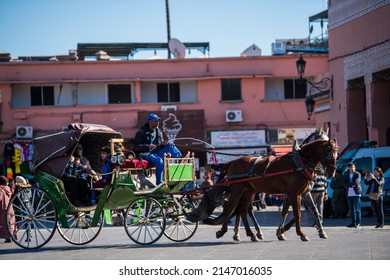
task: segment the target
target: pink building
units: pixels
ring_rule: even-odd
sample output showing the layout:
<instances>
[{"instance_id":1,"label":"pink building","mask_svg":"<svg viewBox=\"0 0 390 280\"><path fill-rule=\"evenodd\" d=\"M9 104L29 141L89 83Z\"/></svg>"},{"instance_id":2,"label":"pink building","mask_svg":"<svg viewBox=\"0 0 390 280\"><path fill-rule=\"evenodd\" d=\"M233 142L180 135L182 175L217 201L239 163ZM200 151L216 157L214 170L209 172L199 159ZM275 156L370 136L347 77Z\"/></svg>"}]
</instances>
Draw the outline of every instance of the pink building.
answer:
<instances>
[{"instance_id":1,"label":"pink building","mask_svg":"<svg viewBox=\"0 0 390 280\"><path fill-rule=\"evenodd\" d=\"M24 60L13 60L0 62L1 122L0 137L4 143L10 140L29 141L31 136L36 137L59 131L70 123L77 122L104 124L121 132L130 145L136 131L145 121L147 114L152 112L161 116L163 129L173 137L191 137L204 140L221 149L229 149L235 153L259 153L266 152L266 146L272 144L289 144L295 138L304 138L309 132L325 124L316 122L315 117L308 121L304 101L307 91L307 83L299 83L296 66L298 55L218 58L143 60L75 60L73 56L68 56L44 61ZM328 71L328 55L308 55L304 57L309 66L305 73L305 77L315 76ZM207 165L205 155L200 155L200 166Z\"/></svg>"},{"instance_id":2,"label":"pink building","mask_svg":"<svg viewBox=\"0 0 390 280\"><path fill-rule=\"evenodd\" d=\"M329 24L328 28L329 34L329 70L333 76L333 94L330 100L331 108L329 118L333 135L339 140L340 147L344 147L349 143L354 141L371 140L377 141L379 146L390 146L390 28L390 2L383 0L365 0L353 1L331 0L329 4Z\"/></svg>"}]
</instances>

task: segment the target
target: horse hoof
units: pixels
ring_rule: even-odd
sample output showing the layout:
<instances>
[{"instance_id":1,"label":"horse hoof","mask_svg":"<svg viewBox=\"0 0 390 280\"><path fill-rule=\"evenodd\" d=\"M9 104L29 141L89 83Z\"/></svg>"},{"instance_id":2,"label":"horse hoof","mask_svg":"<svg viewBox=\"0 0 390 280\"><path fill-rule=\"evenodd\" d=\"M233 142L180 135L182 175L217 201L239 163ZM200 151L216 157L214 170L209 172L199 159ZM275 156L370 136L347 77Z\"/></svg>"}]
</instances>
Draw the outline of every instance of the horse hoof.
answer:
<instances>
[{"instance_id":1,"label":"horse hoof","mask_svg":"<svg viewBox=\"0 0 390 280\"><path fill-rule=\"evenodd\" d=\"M328 238L325 232L323 231L321 232L319 232L319 237L324 239L328 239Z\"/></svg>"},{"instance_id":2,"label":"horse hoof","mask_svg":"<svg viewBox=\"0 0 390 280\"><path fill-rule=\"evenodd\" d=\"M224 232L220 230L221 231L217 231L216 233L216 237L217 239L222 237L225 233Z\"/></svg>"},{"instance_id":3,"label":"horse hoof","mask_svg":"<svg viewBox=\"0 0 390 280\"><path fill-rule=\"evenodd\" d=\"M255 236L257 235L253 235L251 238L251 241L254 242L259 242L260 240Z\"/></svg>"},{"instance_id":4,"label":"horse hoof","mask_svg":"<svg viewBox=\"0 0 390 280\"><path fill-rule=\"evenodd\" d=\"M311 240L307 237L309 236L304 236L306 235L302 236L301 235L301 240L304 241L308 241Z\"/></svg>"},{"instance_id":5,"label":"horse hoof","mask_svg":"<svg viewBox=\"0 0 390 280\"><path fill-rule=\"evenodd\" d=\"M263 240L264 239L264 235L263 234L259 234L259 232L256 236L259 240Z\"/></svg>"},{"instance_id":6,"label":"horse hoof","mask_svg":"<svg viewBox=\"0 0 390 280\"><path fill-rule=\"evenodd\" d=\"M234 237L233 235L233 240L237 241L241 241L240 237L236 235Z\"/></svg>"},{"instance_id":7,"label":"horse hoof","mask_svg":"<svg viewBox=\"0 0 390 280\"><path fill-rule=\"evenodd\" d=\"M282 228L278 228L277 231L276 236L284 235L283 234L284 232Z\"/></svg>"},{"instance_id":8,"label":"horse hoof","mask_svg":"<svg viewBox=\"0 0 390 280\"><path fill-rule=\"evenodd\" d=\"M281 234L276 236L279 238L277 239L281 241L286 241L287 240L285 236L283 235L285 234Z\"/></svg>"}]
</instances>

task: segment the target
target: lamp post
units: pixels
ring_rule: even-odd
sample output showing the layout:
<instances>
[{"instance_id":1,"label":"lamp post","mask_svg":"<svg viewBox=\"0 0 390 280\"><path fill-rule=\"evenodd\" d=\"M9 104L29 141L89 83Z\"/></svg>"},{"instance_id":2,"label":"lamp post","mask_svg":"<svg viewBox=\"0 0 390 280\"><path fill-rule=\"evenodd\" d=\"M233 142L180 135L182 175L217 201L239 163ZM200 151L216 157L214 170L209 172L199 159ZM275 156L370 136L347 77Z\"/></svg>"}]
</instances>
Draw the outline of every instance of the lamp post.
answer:
<instances>
[{"instance_id":1,"label":"lamp post","mask_svg":"<svg viewBox=\"0 0 390 280\"><path fill-rule=\"evenodd\" d=\"M308 120L310 120L312 113L313 115L315 105L315 101L312 95L316 95L320 96L324 94L332 93L333 82L332 78L328 77L324 77L317 83L312 83L311 81L307 80L306 81L310 86L309 95L306 96L305 99L306 110L308 115ZM299 76L299 79L302 80L304 75L306 65L306 61L303 58L301 53L299 58L296 62L297 71Z\"/></svg>"}]
</instances>

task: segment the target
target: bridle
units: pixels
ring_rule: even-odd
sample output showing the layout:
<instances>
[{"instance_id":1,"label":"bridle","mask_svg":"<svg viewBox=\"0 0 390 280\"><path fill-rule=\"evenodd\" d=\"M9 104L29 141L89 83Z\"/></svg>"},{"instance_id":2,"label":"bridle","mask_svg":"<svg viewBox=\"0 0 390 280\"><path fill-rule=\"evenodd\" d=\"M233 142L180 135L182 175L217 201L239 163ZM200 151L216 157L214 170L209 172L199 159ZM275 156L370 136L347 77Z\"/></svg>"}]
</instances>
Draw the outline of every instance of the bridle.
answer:
<instances>
[{"instance_id":1,"label":"bridle","mask_svg":"<svg viewBox=\"0 0 390 280\"><path fill-rule=\"evenodd\" d=\"M328 142L327 148L324 151L319 162L320 162L325 172L326 172L329 167L334 169L337 167L333 163L337 156L338 146L335 140L329 140L322 140ZM297 168L296 170L301 172L304 176L310 180L313 180L316 166L317 167L318 162L313 162L307 159L302 157L299 153L293 156L293 160Z\"/></svg>"}]
</instances>

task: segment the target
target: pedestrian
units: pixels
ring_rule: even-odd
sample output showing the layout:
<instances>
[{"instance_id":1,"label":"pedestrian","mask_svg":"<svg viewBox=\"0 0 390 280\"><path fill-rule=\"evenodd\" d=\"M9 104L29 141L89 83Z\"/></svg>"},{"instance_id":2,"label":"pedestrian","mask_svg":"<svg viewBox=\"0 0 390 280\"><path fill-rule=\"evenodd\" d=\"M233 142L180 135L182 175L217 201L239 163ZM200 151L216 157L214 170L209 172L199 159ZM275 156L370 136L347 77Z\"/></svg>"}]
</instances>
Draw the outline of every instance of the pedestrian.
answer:
<instances>
[{"instance_id":1,"label":"pedestrian","mask_svg":"<svg viewBox=\"0 0 390 280\"><path fill-rule=\"evenodd\" d=\"M333 218L345 218L348 212L349 207L348 206L348 201L345 194L345 189L343 181L344 180L344 176L341 172L337 171L334 177L333 176L330 182L330 186L333 190L331 205L333 212Z\"/></svg>"},{"instance_id":2,"label":"pedestrian","mask_svg":"<svg viewBox=\"0 0 390 280\"><path fill-rule=\"evenodd\" d=\"M202 183L200 185L201 188L205 188L213 185L214 183L211 179L209 175L207 174L203 176L202 179Z\"/></svg>"},{"instance_id":3,"label":"pedestrian","mask_svg":"<svg viewBox=\"0 0 390 280\"><path fill-rule=\"evenodd\" d=\"M149 161L156 167L156 185L160 185L163 181L164 161L164 156L167 155L168 157L177 158L182 157L182 154L174 144L164 140L164 136L162 131L159 127L160 119L156 114L151 114L147 117L147 121L135 135L135 141L134 150L137 156Z\"/></svg>"},{"instance_id":4,"label":"pedestrian","mask_svg":"<svg viewBox=\"0 0 390 280\"><path fill-rule=\"evenodd\" d=\"M346 190L346 194L350 210L351 218L351 223L346 227L350 227L360 228L361 224L361 201L360 199L362 190L361 185L361 177L360 173L356 171L356 167L353 163L349 163L348 168L349 172L344 175L344 186Z\"/></svg>"},{"instance_id":5,"label":"pedestrian","mask_svg":"<svg viewBox=\"0 0 390 280\"><path fill-rule=\"evenodd\" d=\"M328 199L326 187L327 182L326 179L327 179L325 173L324 169L321 167L317 167L315 170L316 173L315 178L311 192L314 204L317 208L320 215L321 224L322 222L323 224L323 214L324 202ZM316 222L313 222L315 223L311 226L316 226Z\"/></svg>"},{"instance_id":6,"label":"pedestrian","mask_svg":"<svg viewBox=\"0 0 390 280\"><path fill-rule=\"evenodd\" d=\"M256 208L258 210L262 210L266 209L266 204L265 200L266 194L261 192L256 192L253 198L253 204Z\"/></svg>"},{"instance_id":7,"label":"pedestrian","mask_svg":"<svg viewBox=\"0 0 390 280\"><path fill-rule=\"evenodd\" d=\"M385 182L382 170L379 166L374 169L374 174L373 174L369 172L366 173L364 179L365 184L369 186L368 187L366 193L367 195L372 194L377 194L376 201L375 199L371 199L371 205L374 209L376 214L377 220L377 224L374 228L383 228L384 224L384 220L383 199L383 187Z\"/></svg>"},{"instance_id":8,"label":"pedestrian","mask_svg":"<svg viewBox=\"0 0 390 280\"><path fill-rule=\"evenodd\" d=\"M5 239L4 243L11 243L11 237L9 234L7 227L8 227L7 218L7 210L11 199L12 193L11 189L8 185L8 179L4 176L0 174L0 238ZM14 210L12 206L9 208L10 214L10 230L13 234L15 239L17 239L17 230L15 224L15 219Z\"/></svg>"},{"instance_id":9,"label":"pedestrian","mask_svg":"<svg viewBox=\"0 0 390 280\"><path fill-rule=\"evenodd\" d=\"M9 178L8 181L8 186L9 186L11 190L12 196L15 194L15 182L13 178Z\"/></svg>"}]
</instances>

